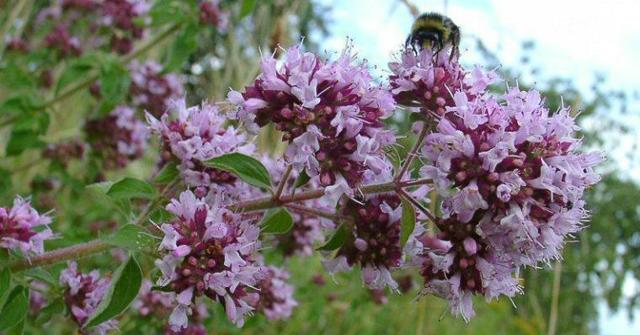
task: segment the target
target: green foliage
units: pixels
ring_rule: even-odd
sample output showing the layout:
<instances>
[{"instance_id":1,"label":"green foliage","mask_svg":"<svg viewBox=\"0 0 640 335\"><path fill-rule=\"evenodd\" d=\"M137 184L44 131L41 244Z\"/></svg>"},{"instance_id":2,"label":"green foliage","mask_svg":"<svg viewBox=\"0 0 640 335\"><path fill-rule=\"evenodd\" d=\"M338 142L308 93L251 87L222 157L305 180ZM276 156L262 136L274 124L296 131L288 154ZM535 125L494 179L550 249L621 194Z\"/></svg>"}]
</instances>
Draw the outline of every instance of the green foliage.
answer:
<instances>
[{"instance_id":1,"label":"green foliage","mask_svg":"<svg viewBox=\"0 0 640 335\"><path fill-rule=\"evenodd\" d=\"M116 232L101 239L103 241L112 245L130 250L131 251L140 251L153 249L153 247L157 241L157 237L148 232L146 229L138 225L132 224L126 224Z\"/></svg>"},{"instance_id":2,"label":"green foliage","mask_svg":"<svg viewBox=\"0 0 640 335\"><path fill-rule=\"evenodd\" d=\"M403 199L401 204L402 208L401 227L401 232L400 236L401 246L404 246L412 232L414 231L416 223L416 214L415 209L413 205L407 201Z\"/></svg>"},{"instance_id":3,"label":"green foliage","mask_svg":"<svg viewBox=\"0 0 640 335\"><path fill-rule=\"evenodd\" d=\"M151 199L155 197L157 193L156 189L150 184L141 180L129 177L127 177L111 185L106 194L115 200L127 200L135 198Z\"/></svg>"},{"instance_id":4,"label":"green foliage","mask_svg":"<svg viewBox=\"0 0 640 335\"><path fill-rule=\"evenodd\" d=\"M167 162L158 173L154 179L155 183L163 184L167 184L175 180L179 176L179 172L177 166L175 162Z\"/></svg>"},{"instance_id":5,"label":"green foliage","mask_svg":"<svg viewBox=\"0 0 640 335\"><path fill-rule=\"evenodd\" d=\"M103 62L100 67L100 74L99 78L100 82L100 93L103 99L104 104L101 108L105 113L110 111L124 99L129 89L131 79L128 70L125 66L119 59L112 57L104 57Z\"/></svg>"},{"instance_id":6,"label":"green foliage","mask_svg":"<svg viewBox=\"0 0 640 335\"><path fill-rule=\"evenodd\" d=\"M128 261L121 266L114 274L111 280L111 284L108 291L97 308L94 314L87 320L86 327L90 328L98 325L115 317L127 309L130 304L137 296L142 282L142 271L139 265L132 255Z\"/></svg>"},{"instance_id":7,"label":"green foliage","mask_svg":"<svg viewBox=\"0 0 640 335\"><path fill-rule=\"evenodd\" d=\"M293 227L294 223L293 219L290 213L284 208L275 208L269 210L265 213L261 222L260 221L260 226L263 233L281 234L285 234Z\"/></svg>"},{"instance_id":8,"label":"green foliage","mask_svg":"<svg viewBox=\"0 0 640 335\"><path fill-rule=\"evenodd\" d=\"M296 179L294 183L294 188L298 188L302 186L303 186L309 182L310 178L306 172L307 171L303 170Z\"/></svg>"},{"instance_id":9,"label":"green foliage","mask_svg":"<svg viewBox=\"0 0 640 335\"><path fill-rule=\"evenodd\" d=\"M212 159L204 163L208 166L229 172L251 185L265 189L271 189L271 181L270 176L267 170L261 162L254 158L240 153L230 153Z\"/></svg>"},{"instance_id":10,"label":"green foliage","mask_svg":"<svg viewBox=\"0 0 640 335\"><path fill-rule=\"evenodd\" d=\"M344 243L349 233L348 228L346 224L342 223L337 228L332 236L329 241L317 250L324 251L330 251L335 250L341 247Z\"/></svg>"},{"instance_id":11,"label":"green foliage","mask_svg":"<svg viewBox=\"0 0 640 335\"><path fill-rule=\"evenodd\" d=\"M16 286L11 292L8 297L5 304L0 311L0 331L4 331L20 324L27 314L29 301L28 296L28 290L22 286Z\"/></svg>"}]
</instances>

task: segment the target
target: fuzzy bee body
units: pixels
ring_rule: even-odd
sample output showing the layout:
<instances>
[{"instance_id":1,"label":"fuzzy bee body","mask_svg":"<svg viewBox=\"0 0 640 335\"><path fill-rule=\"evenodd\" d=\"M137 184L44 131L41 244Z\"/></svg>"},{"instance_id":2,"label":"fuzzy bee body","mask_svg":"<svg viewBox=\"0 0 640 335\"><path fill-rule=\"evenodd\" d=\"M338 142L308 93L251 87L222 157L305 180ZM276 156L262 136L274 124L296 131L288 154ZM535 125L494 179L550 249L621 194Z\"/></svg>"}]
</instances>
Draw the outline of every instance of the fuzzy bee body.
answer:
<instances>
[{"instance_id":1,"label":"fuzzy bee body","mask_svg":"<svg viewBox=\"0 0 640 335\"><path fill-rule=\"evenodd\" d=\"M410 47L415 51L426 49L432 49L434 55L447 47L451 49L450 59L458 55L459 51L458 49L460 41L460 28L449 18L437 13L424 13L416 19L412 27L411 32L405 43L406 48Z\"/></svg>"}]
</instances>

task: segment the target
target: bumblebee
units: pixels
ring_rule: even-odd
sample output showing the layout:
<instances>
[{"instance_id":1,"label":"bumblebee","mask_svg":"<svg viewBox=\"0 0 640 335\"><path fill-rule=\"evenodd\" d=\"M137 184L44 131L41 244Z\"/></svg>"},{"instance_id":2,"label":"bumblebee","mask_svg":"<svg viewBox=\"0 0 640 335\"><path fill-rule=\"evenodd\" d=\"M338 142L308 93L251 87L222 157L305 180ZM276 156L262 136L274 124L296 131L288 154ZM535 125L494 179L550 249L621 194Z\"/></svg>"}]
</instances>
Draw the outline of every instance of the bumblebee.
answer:
<instances>
[{"instance_id":1,"label":"bumblebee","mask_svg":"<svg viewBox=\"0 0 640 335\"><path fill-rule=\"evenodd\" d=\"M447 47L451 48L450 60L459 54L460 30L458 26L449 18L437 13L424 13L416 19L412 27L411 32L405 43L407 50L410 46L416 52L423 49L432 49L434 55Z\"/></svg>"}]
</instances>

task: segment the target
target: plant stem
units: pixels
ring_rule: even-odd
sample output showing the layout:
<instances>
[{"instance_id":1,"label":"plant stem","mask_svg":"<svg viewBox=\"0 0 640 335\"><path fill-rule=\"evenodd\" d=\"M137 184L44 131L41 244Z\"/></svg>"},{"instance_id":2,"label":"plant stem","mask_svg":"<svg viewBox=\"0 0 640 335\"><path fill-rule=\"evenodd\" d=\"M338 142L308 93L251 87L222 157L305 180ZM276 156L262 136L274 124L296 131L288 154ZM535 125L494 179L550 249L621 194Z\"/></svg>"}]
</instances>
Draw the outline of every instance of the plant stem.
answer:
<instances>
[{"instance_id":1,"label":"plant stem","mask_svg":"<svg viewBox=\"0 0 640 335\"><path fill-rule=\"evenodd\" d=\"M38 256L33 257L29 259L25 259L12 263L9 267L13 273L36 267L54 264L69 260L74 260L100 253L112 248L113 246L99 240L94 240L85 243L72 246L51 251Z\"/></svg>"},{"instance_id":2,"label":"plant stem","mask_svg":"<svg viewBox=\"0 0 640 335\"><path fill-rule=\"evenodd\" d=\"M557 326L558 308L560 288L561 280L562 266L562 262L556 261L554 268L554 272L552 292L552 298L550 312L548 330L548 335L556 335Z\"/></svg>"},{"instance_id":3,"label":"plant stem","mask_svg":"<svg viewBox=\"0 0 640 335\"><path fill-rule=\"evenodd\" d=\"M292 172L292 165L288 165L278 185L273 197L275 200L279 200L281 196L283 191L291 172Z\"/></svg>"},{"instance_id":4,"label":"plant stem","mask_svg":"<svg viewBox=\"0 0 640 335\"><path fill-rule=\"evenodd\" d=\"M277 201L272 197L266 197L237 203L229 207L236 212L244 211L244 212L268 209L280 205L285 205L289 203L302 201L319 198L325 195L325 189L318 189L291 195L285 195L280 197ZM360 188L360 193L365 194L392 192L397 189L399 184L395 182L387 182L387 183L368 185Z\"/></svg>"},{"instance_id":5,"label":"plant stem","mask_svg":"<svg viewBox=\"0 0 640 335\"><path fill-rule=\"evenodd\" d=\"M281 196L279 200L271 196L237 203L229 208L236 212L247 212L267 209L283 205L293 210L323 217L333 220L340 220L340 216L300 205L290 204L303 201L322 197L326 191L323 188L296 194ZM113 247L113 246L98 240L94 240L82 244L50 251L30 259L17 261L9 265L10 269L15 272L24 270L35 267L53 264L69 260L85 257L91 255L100 253ZM429 180L423 179L414 181L400 182L393 181L379 184L374 184L361 187L359 190L362 194L368 194L392 192L397 192L402 195L403 192L402 187L420 185L431 182ZM142 224L146 219L152 210L176 184L180 180L177 179L164 187L159 194L143 211L136 220L134 224ZM429 213L430 217L434 217Z\"/></svg>"},{"instance_id":6,"label":"plant stem","mask_svg":"<svg viewBox=\"0 0 640 335\"><path fill-rule=\"evenodd\" d=\"M321 210L300 205L294 204L289 204L285 206L285 207L293 211L301 214L305 214L317 216L329 219L333 221L338 221L342 218L337 214L328 212Z\"/></svg>"},{"instance_id":7,"label":"plant stem","mask_svg":"<svg viewBox=\"0 0 640 335\"><path fill-rule=\"evenodd\" d=\"M428 128L426 122L423 122L422 128L414 145L411 150L408 154L399 171L394 178L395 181L400 181L404 176L410 167L412 162L416 155L428 132Z\"/></svg>"},{"instance_id":8,"label":"plant stem","mask_svg":"<svg viewBox=\"0 0 640 335\"><path fill-rule=\"evenodd\" d=\"M434 215L426 208L421 204L412 196L404 190L400 189L397 191L400 196L404 198L426 215L429 219L431 221L434 223L436 222L436 219Z\"/></svg>"},{"instance_id":9,"label":"plant stem","mask_svg":"<svg viewBox=\"0 0 640 335\"><path fill-rule=\"evenodd\" d=\"M20 271L35 267L54 264L65 261L84 257L103 252L114 246L98 240L94 240L84 243L65 248L57 249L32 258L18 261L8 267L14 272ZM156 205L161 202L164 197L180 180L178 177L174 181L168 184L162 189L160 193L152 202L148 204L133 224L141 225L146 219Z\"/></svg>"}]
</instances>

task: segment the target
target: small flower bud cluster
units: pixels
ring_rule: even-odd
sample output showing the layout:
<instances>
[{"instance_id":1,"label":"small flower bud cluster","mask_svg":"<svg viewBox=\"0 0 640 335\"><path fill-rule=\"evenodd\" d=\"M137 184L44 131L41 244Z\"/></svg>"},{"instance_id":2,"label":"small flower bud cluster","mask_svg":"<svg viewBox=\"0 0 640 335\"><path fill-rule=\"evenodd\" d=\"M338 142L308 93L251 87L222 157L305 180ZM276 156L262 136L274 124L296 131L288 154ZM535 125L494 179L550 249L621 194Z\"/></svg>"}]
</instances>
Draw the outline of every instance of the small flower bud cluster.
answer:
<instances>
[{"instance_id":1,"label":"small flower bud cluster","mask_svg":"<svg viewBox=\"0 0 640 335\"><path fill-rule=\"evenodd\" d=\"M177 158L180 163L179 167L183 178L188 185L195 187L209 188L212 183L225 189L229 193L235 194L234 188L240 183L235 176L227 172L214 168L205 166L204 162L227 153L240 152L248 154L253 151L253 145L247 145L245 136L232 126L224 126L225 118L215 105L205 104L198 106L186 107L186 102L182 99L172 102L167 112L158 120L147 112L147 119L151 129L160 136L164 147L163 160L169 160L173 157ZM202 196L209 192L205 190L198 195Z\"/></svg>"},{"instance_id":2,"label":"small flower bud cluster","mask_svg":"<svg viewBox=\"0 0 640 335\"><path fill-rule=\"evenodd\" d=\"M26 40L22 38L18 37L9 37L5 38L6 47L7 51L12 51L18 53L27 53L30 51L30 47Z\"/></svg>"},{"instance_id":3,"label":"small flower bud cluster","mask_svg":"<svg viewBox=\"0 0 640 335\"><path fill-rule=\"evenodd\" d=\"M109 286L110 280L106 278L101 278L99 273L96 269L88 274L80 273L75 262L70 262L67 269L63 270L60 275L60 283L65 290L64 295L64 300L74 322L82 329L86 324L89 318L93 314L107 292ZM83 330L83 333L104 335L117 328L118 322L115 320L110 320L90 329L90 333Z\"/></svg>"},{"instance_id":4,"label":"small flower bud cluster","mask_svg":"<svg viewBox=\"0 0 640 335\"><path fill-rule=\"evenodd\" d=\"M188 325L188 315L194 304L195 298L205 296L222 304L230 321L241 327L244 322L244 316L254 309L248 302L256 301L260 296L251 292L260 279L258 275L260 267L255 260L255 251L261 245L258 240L259 228L252 223L242 220L240 215L219 207L217 202L211 205L198 198L190 191L184 191L178 200L174 199L167 207L168 211L175 215L176 219L161 226L165 235L160 247L165 256L155 262L163 274L156 284L169 288L176 293L174 304L176 306L168 320L176 332Z\"/></svg>"},{"instance_id":5,"label":"small flower bud cluster","mask_svg":"<svg viewBox=\"0 0 640 335\"><path fill-rule=\"evenodd\" d=\"M133 49L133 40L140 39L144 36L144 27L136 23L136 21L145 17L152 6L147 0L111 0L104 1L101 5L100 25L113 31L110 42L112 50L122 54L127 54Z\"/></svg>"},{"instance_id":6,"label":"small flower bud cluster","mask_svg":"<svg viewBox=\"0 0 640 335\"><path fill-rule=\"evenodd\" d=\"M147 145L148 132L144 123L136 118L134 110L126 106L119 106L112 111L109 115L97 119L89 120L85 126L85 130L93 154L101 159L106 169L116 169L125 167L129 161L137 159L142 156Z\"/></svg>"},{"instance_id":7,"label":"small flower bud cluster","mask_svg":"<svg viewBox=\"0 0 640 335\"><path fill-rule=\"evenodd\" d=\"M290 275L285 271L279 268L271 266L264 266L256 276L258 280L256 287L259 293L259 299L253 307L258 311L262 312L270 320L279 320L288 319L291 315L294 308L298 305L297 301L293 299L293 295L294 287L287 283Z\"/></svg>"},{"instance_id":8,"label":"small flower bud cluster","mask_svg":"<svg viewBox=\"0 0 640 335\"><path fill-rule=\"evenodd\" d=\"M600 153L578 153L581 142L575 138L576 125L567 108L550 115L537 91L521 91L514 87L503 95L493 95L484 91L487 76L476 72L471 83L464 91L452 92L453 106L447 106L444 114L438 118L436 131L427 136L423 152L429 162L421 170L421 176L432 179L443 200L442 206L443 218L437 220L436 224L440 231L436 236L421 238L425 247L423 273L426 282L424 292L437 294L449 299L453 312L467 319L474 315L470 300L473 294L483 295L489 299L503 295L512 296L521 290L514 276L520 266L535 266L539 263L559 258L565 238L581 229L581 222L588 216L582 199L584 190L598 181L599 177L592 168L603 160Z\"/></svg>"},{"instance_id":9,"label":"small flower bud cluster","mask_svg":"<svg viewBox=\"0 0 640 335\"><path fill-rule=\"evenodd\" d=\"M173 73L162 74L162 66L154 61L148 61L144 63L133 61L129 66L131 77L130 95L134 105L143 109L158 118L165 113L169 107L172 100L177 100L183 98L184 92L182 81L178 75Z\"/></svg>"},{"instance_id":10,"label":"small flower bud cluster","mask_svg":"<svg viewBox=\"0 0 640 335\"><path fill-rule=\"evenodd\" d=\"M56 50L61 58L65 58L71 56L78 56L82 54L82 49L80 41L77 37L72 36L70 32L67 24L61 23L56 25L50 33L45 36L44 41L45 48Z\"/></svg>"},{"instance_id":11,"label":"small flower bud cluster","mask_svg":"<svg viewBox=\"0 0 640 335\"><path fill-rule=\"evenodd\" d=\"M388 286L396 291L398 285L392 277L390 271L401 266L403 253L400 243L400 225L401 215L400 199L396 194L391 195L378 195L361 202L348 198L342 212L347 224L351 225L351 230L342 246L338 251L335 258L324 262L325 268L330 272L342 271L347 270L356 264L362 267L362 277L365 284L371 289L381 289Z\"/></svg>"},{"instance_id":12,"label":"small flower bud cluster","mask_svg":"<svg viewBox=\"0 0 640 335\"><path fill-rule=\"evenodd\" d=\"M83 157L86 150L86 145L83 141L77 140L68 141L54 144L50 144L44 149L43 153L43 157L53 160L60 163L65 167L71 159L80 159Z\"/></svg>"},{"instance_id":13,"label":"small flower bud cluster","mask_svg":"<svg viewBox=\"0 0 640 335\"><path fill-rule=\"evenodd\" d=\"M497 75L492 71L485 71L476 66L471 73L466 73L458 63L457 58L450 58L448 52L440 52L433 56L431 49L424 49L417 53L406 49L401 55L400 62L393 62L389 64L392 73L389 77L390 88L396 102L401 105L419 108L419 112L428 118L437 115L443 115L448 107L454 107L453 93L462 91L470 97L474 97L485 92L486 88L497 80Z\"/></svg>"},{"instance_id":14,"label":"small flower bud cluster","mask_svg":"<svg viewBox=\"0 0 640 335\"><path fill-rule=\"evenodd\" d=\"M246 87L244 93L233 91L228 94L229 101L236 105L235 117L243 122L250 131L257 131L258 127L274 122L276 128L284 133L283 140L289 143L285 156L298 170L305 169L308 175L317 179L321 185L339 193L350 193L365 181L380 175L390 174L390 164L385 160L383 149L395 141L394 135L383 128L383 119L389 116L394 108L393 98L388 92L375 85L368 72L365 63L356 64L356 58L347 50L336 60L331 62L325 61L311 53L303 53L298 46L286 50L283 62L280 66L274 57L267 57L262 60L262 72L252 86Z\"/></svg>"},{"instance_id":15,"label":"small flower bud cluster","mask_svg":"<svg viewBox=\"0 0 640 335\"><path fill-rule=\"evenodd\" d=\"M45 46L57 49L61 58L80 55L82 51L81 45L89 45L99 47L105 46L105 42L109 43L109 48L117 53L126 54L131 51L135 40L140 39L144 36L144 26L139 23L145 20L151 6L146 0L111 0L107 1L89 0L59 0L54 2L49 6L41 10L36 19L36 23L41 24L51 21L56 23L55 27L45 38ZM89 23L87 28L84 24L87 19ZM75 31L73 37L70 31Z\"/></svg>"},{"instance_id":16,"label":"small flower bud cluster","mask_svg":"<svg viewBox=\"0 0 640 335\"><path fill-rule=\"evenodd\" d=\"M153 285L151 281L144 280L139 295L132 304L132 309L136 311L144 318L152 318L155 320L166 321L171 313L174 306L175 296L175 292L165 292L153 290ZM186 328L176 331L172 331L170 323L162 326L165 335L206 335L207 331L202 324L205 318L209 316L206 305L202 303L198 303L192 308L189 323Z\"/></svg>"},{"instance_id":17,"label":"small flower bud cluster","mask_svg":"<svg viewBox=\"0 0 640 335\"><path fill-rule=\"evenodd\" d=\"M200 14L200 22L204 24L208 24L216 28L220 31L224 31L227 27L229 18L227 13L222 11L218 0L204 0L199 4Z\"/></svg>"},{"instance_id":18,"label":"small flower bud cluster","mask_svg":"<svg viewBox=\"0 0 640 335\"><path fill-rule=\"evenodd\" d=\"M19 197L15 197L12 208L0 207L0 248L22 252L27 256L35 254L40 254L44 252L44 241L53 237L53 233L49 227L51 220L50 216L40 214L31 206L29 201Z\"/></svg>"}]
</instances>

